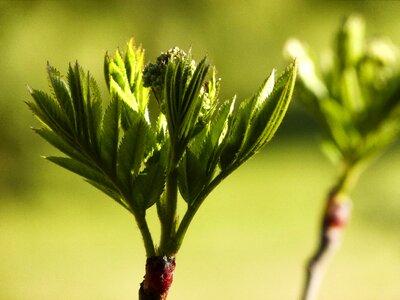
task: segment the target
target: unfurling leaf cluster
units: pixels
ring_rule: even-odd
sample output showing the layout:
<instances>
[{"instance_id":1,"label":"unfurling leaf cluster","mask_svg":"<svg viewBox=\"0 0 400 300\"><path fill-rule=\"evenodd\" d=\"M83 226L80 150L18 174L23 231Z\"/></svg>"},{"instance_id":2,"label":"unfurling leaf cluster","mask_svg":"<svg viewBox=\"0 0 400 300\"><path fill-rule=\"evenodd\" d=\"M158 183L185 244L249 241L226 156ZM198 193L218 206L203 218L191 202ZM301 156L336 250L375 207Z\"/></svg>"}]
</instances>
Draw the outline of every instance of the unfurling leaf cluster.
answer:
<instances>
[{"instance_id":1,"label":"unfurling leaf cluster","mask_svg":"<svg viewBox=\"0 0 400 300\"><path fill-rule=\"evenodd\" d=\"M286 51L291 58L297 57L299 65L299 72L296 97L303 103L325 128L326 138L325 149L330 158L336 161L343 161L347 164L357 164L379 153L399 135L400 131L400 54L399 49L391 43L389 39L382 37L375 37L371 39L366 38L364 21L359 15L352 15L344 20L339 29L334 40L334 48L329 52L324 54L319 61L310 49L299 41L294 39L287 42Z\"/></svg>"},{"instance_id":2,"label":"unfurling leaf cluster","mask_svg":"<svg viewBox=\"0 0 400 300\"><path fill-rule=\"evenodd\" d=\"M118 50L113 56L106 54L104 62L105 77L110 96L107 104L102 100L95 80L77 64L70 65L66 79L49 64L47 68L51 94L34 89L30 90L34 101L27 104L43 126L34 131L67 156L51 156L45 157L56 164L82 176L85 180L111 197L134 215L142 233L148 255L174 253L178 250L190 221L204 199L224 178L268 143L281 123L289 104L295 81L296 67L295 62L275 81L275 71L262 85L256 95L246 100L236 109L235 98L219 103L218 97L220 85L215 69L208 65L204 57L197 65L190 55L176 47L161 55L155 64L144 65L144 49L135 46L131 39L124 53ZM147 209L156 204L162 229L160 247L155 247L145 219ZM187 203L187 211L179 224L176 209L179 193ZM152 94L159 106L149 113L149 104Z\"/></svg>"}]
</instances>

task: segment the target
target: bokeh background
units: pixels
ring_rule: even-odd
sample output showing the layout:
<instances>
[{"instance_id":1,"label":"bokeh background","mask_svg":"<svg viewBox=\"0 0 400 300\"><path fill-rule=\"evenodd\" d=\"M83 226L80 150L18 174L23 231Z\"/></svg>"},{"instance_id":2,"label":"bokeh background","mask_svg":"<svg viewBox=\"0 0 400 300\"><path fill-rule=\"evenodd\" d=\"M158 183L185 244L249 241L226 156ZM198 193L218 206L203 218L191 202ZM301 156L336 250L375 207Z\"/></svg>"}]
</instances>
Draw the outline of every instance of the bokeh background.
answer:
<instances>
[{"instance_id":1,"label":"bokeh background","mask_svg":"<svg viewBox=\"0 0 400 300\"><path fill-rule=\"evenodd\" d=\"M269 1L256 0L138 1L16 1L0 1L0 300L43 300L58 299L91 300L135 299L144 271L145 253L133 218L123 209L76 176L45 161L39 155L58 153L31 132L30 126L38 125L24 103L29 97L26 85L47 90L45 67L48 60L65 74L69 63L77 60L96 77L107 100L102 71L104 53L124 46L131 36L145 47L148 61L154 59L160 52L177 45L184 49L191 47L195 59L207 54L211 63L216 65L222 80L221 99L237 94L242 99L252 94L273 67L282 70L287 63L282 57L282 49L286 40L294 35L318 50L326 49L342 17L354 12L362 13L366 19L369 34L385 34L400 46L400 1L343 1L291 0ZM314 122L299 108L294 100L287 117L270 146L227 179L215 190L196 216L180 252L170 299L254 299L297 299L301 289L305 260L316 246L317 228L325 194L336 177L335 170L319 150L319 132ZM335 257L324 281L320 300L391 300L400 299L400 153L398 144L393 146L365 172L354 193L354 214L340 253Z\"/></svg>"}]
</instances>

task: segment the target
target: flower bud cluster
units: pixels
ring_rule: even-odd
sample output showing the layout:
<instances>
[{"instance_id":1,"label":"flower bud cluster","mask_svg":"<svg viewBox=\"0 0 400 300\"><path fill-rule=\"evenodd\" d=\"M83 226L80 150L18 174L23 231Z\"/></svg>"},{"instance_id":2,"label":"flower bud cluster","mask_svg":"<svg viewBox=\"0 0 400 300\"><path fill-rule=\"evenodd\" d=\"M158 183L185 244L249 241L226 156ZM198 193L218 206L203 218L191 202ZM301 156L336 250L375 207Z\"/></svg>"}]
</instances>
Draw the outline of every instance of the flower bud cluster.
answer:
<instances>
[{"instance_id":1,"label":"flower bud cluster","mask_svg":"<svg viewBox=\"0 0 400 300\"><path fill-rule=\"evenodd\" d=\"M151 88L158 103L161 111L165 114L165 104L163 99L164 97L163 92L167 67L170 62L175 60L179 60L184 62L184 76L191 77L196 67L195 61L190 58L190 52L189 55L178 47L173 47L166 52L162 52L157 58L155 63L148 63L145 67L143 71L143 86Z\"/></svg>"},{"instance_id":2,"label":"flower bud cluster","mask_svg":"<svg viewBox=\"0 0 400 300\"><path fill-rule=\"evenodd\" d=\"M150 87L156 90L162 90L164 85L165 75L167 68L168 63L172 60L179 59L185 60L187 56L186 52L185 52L178 47L170 48L167 52L160 53L162 54L156 58L156 63L150 63L146 65L143 71L143 87ZM194 70L195 63L192 59L191 63L190 68Z\"/></svg>"}]
</instances>

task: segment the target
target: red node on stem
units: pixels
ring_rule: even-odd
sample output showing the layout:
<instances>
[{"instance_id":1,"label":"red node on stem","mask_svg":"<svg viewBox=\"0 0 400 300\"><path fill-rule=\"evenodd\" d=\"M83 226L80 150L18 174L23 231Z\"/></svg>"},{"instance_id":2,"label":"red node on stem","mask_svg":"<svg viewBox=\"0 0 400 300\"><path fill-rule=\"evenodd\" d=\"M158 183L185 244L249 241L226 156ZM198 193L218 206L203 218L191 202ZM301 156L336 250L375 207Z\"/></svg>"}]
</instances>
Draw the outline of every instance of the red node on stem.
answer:
<instances>
[{"instance_id":1,"label":"red node on stem","mask_svg":"<svg viewBox=\"0 0 400 300\"><path fill-rule=\"evenodd\" d=\"M162 300L166 298L169 289L173 281L173 275L176 264L175 257L157 256L149 257L146 262L146 273L139 292L141 300Z\"/></svg>"},{"instance_id":2,"label":"red node on stem","mask_svg":"<svg viewBox=\"0 0 400 300\"><path fill-rule=\"evenodd\" d=\"M328 205L324 220L324 227L328 229L329 228L342 228L346 226L349 221L351 212L351 206L349 202L347 201L342 201L338 202L333 199L332 200Z\"/></svg>"}]
</instances>

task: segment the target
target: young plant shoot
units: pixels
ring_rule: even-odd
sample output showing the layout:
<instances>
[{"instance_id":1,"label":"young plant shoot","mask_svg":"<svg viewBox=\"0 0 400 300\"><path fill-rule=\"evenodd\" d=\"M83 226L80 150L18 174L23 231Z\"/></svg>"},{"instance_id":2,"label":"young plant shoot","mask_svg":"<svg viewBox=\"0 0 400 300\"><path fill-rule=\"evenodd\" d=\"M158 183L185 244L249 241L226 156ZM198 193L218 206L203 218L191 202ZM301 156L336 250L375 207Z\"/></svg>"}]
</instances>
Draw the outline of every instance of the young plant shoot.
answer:
<instances>
[{"instance_id":1,"label":"young plant shoot","mask_svg":"<svg viewBox=\"0 0 400 300\"><path fill-rule=\"evenodd\" d=\"M352 15L342 22L334 41L334 48L318 62L314 58L314 54L304 45L295 39L287 42L286 51L290 56L298 58L299 72L296 96L319 122L324 131L325 137L323 149L339 170L340 175L328 194L322 219L319 244L307 267L307 275L302 299L309 300L315 299L329 258L339 247L344 229L350 218L352 205L350 195L362 170L398 136L400 131L400 51L386 38L365 39L365 23L360 16Z\"/></svg>"},{"instance_id":2,"label":"young plant shoot","mask_svg":"<svg viewBox=\"0 0 400 300\"><path fill-rule=\"evenodd\" d=\"M264 82L254 96L245 100L236 108L235 98L219 102L218 95L220 84L214 68L210 68L205 58L196 63L190 54L175 47L160 55L155 63L144 64L144 49L135 46L132 39L128 44L125 53L118 50L113 57L106 54L104 66L106 83L110 93L110 99L105 108L95 80L77 64L69 66L67 77L62 77L56 69L49 65L47 69L51 93L47 93L34 89L30 90L33 100L27 104L44 126L34 130L43 138L67 156L46 156L48 160L81 176L92 185L105 193L130 212L134 218L142 235L147 257L145 277L139 288L139 300L166 299L173 277L175 259L191 221L205 199L218 184L271 140L286 113L295 83L296 65L292 64L276 80L274 70ZM156 244L147 222L146 211L156 205L161 229L160 241ZM186 210L183 216L177 217L178 200L186 202ZM149 102L152 98L156 103L149 112Z\"/></svg>"}]
</instances>

